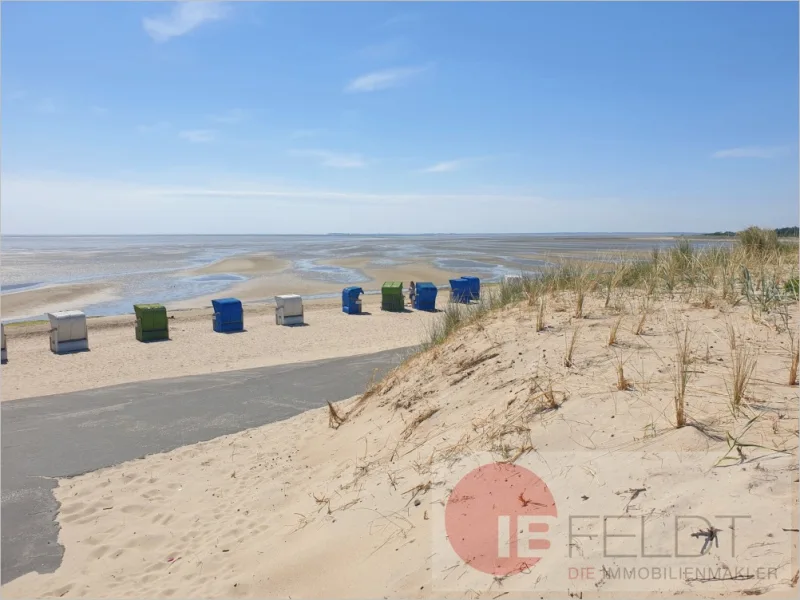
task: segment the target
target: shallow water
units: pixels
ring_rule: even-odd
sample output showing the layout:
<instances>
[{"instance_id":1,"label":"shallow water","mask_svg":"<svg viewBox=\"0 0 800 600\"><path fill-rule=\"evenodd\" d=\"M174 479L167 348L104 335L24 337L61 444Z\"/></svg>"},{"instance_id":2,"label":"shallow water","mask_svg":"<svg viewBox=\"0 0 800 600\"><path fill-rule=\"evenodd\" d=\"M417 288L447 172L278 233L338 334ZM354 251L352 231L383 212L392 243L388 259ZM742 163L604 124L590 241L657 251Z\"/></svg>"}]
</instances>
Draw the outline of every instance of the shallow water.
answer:
<instances>
[{"instance_id":1,"label":"shallow water","mask_svg":"<svg viewBox=\"0 0 800 600\"><path fill-rule=\"evenodd\" d=\"M6 294L57 284L108 282L117 286L121 298L84 307L87 314L94 316L129 313L136 302L175 302L223 292L246 277L232 273L194 276L186 272L224 259L250 253L269 253L289 263L288 271L306 280L348 285L367 282L370 278L360 269L319 264L343 258L367 257L373 265L385 267L422 259L429 260L441 268L478 276L488 282L500 280L505 274L534 273L549 263L529 255L557 256L563 252L595 259L597 254L670 247L674 242L637 234L635 239L621 235L435 235L389 236L372 235L284 236L2 236L2 293ZM695 246L730 244L729 240L701 240ZM313 297L332 297L337 294L318 294Z\"/></svg>"}]
</instances>

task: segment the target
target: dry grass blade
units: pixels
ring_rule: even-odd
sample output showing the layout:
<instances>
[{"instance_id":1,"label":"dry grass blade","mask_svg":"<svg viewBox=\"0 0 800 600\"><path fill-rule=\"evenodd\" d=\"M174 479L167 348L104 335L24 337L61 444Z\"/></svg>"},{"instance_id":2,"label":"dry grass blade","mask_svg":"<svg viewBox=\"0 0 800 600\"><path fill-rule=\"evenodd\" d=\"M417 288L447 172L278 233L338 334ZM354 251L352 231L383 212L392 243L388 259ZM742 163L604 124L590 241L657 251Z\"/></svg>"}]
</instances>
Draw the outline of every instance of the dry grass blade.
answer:
<instances>
[{"instance_id":1,"label":"dry grass blade","mask_svg":"<svg viewBox=\"0 0 800 600\"><path fill-rule=\"evenodd\" d=\"M554 389L553 391L552 381L548 381L548 385L547 389L542 392L543 396L547 402L546 403L546 408L551 409L556 409L560 407L556 399Z\"/></svg>"},{"instance_id":2,"label":"dry grass blade","mask_svg":"<svg viewBox=\"0 0 800 600\"><path fill-rule=\"evenodd\" d=\"M402 439L408 439L419 425L431 417L438 412L439 408L431 408L419 414L406 426L401 435Z\"/></svg>"},{"instance_id":3,"label":"dry grass blade","mask_svg":"<svg viewBox=\"0 0 800 600\"><path fill-rule=\"evenodd\" d=\"M616 386L618 391L625 391L630 390L632 386L625 376L624 371L624 365L625 361L620 356L615 354L615 365L617 377L617 382Z\"/></svg>"},{"instance_id":4,"label":"dry grass blade","mask_svg":"<svg viewBox=\"0 0 800 600\"><path fill-rule=\"evenodd\" d=\"M641 308L639 319L634 329L634 334L638 336L644 334L646 320L649 313L649 302L646 298L642 303Z\"/></svg>"},{"instance_id":5,"label":"dry grass blade","mask_svg":"<svg viewBox=\"0 0 800 600\"><path fill-rule=\"evenodd\" d=\"M326 401L329 409L329 427L337 429L345 422L345 417L342 417L331 403L330 401Z\"/></svg>"},{"instance_id":6,"label":"dry grass blade","mask_svg":"<svg viewBox=\"0 0 800 600\"><path fill-rule=\"evenodd\" d=\"M621 314L614 322L611 327L609 334L608 342L608 346L614 346L617 342L617 336L620 325L622 320Z\"/></svg>"},{"instance_id":7,"label":"dry grass blade","mask_svg":"<svg viewBox=\"0 0 800 600\"><path fill-rule=\"evenodd\" d=\"M543 331L545 327L544 324L544 320L546 305L546 297L542 295L539 299L536 318L536 332Z\"/></svg>"},{"instance_id":8,"label":"dry grass blade","mask_svg":"<svg viewBox=\"0 0 800 600\"><path fill-rule=\"evenodd\" d=\"M755 370L757 363L757 352L748 345L740 340L731 351L731 375L730 382L726 381L726 385L730 399L730 405L734 415L738 415L741 411L742 405L746 397L747 390Z\"/></svg>"},{"instance_id":9,"label":"dry grass blade","mask_svg":"<svg viewBox=\"0 0 800 600\"><path fill-rule=\"evenodd\" d=\"M493 353L483 354L467 359L463 360L458 363L458 367L455 373L460 373L486 361L497 357L499 355L498 351Z\"/></svg>"},{"instance_id":10,"label":"dry grass blade","mask_svg":"<svg viewBox=\"0 0 800 600\"><path fill-rule=\"evenodd\" d=\"M576 291L576 306L575 310L574 317L579 319L583 317L583 309L585 301L585 288L581 284Z\"/></svg>"},{"instance_id":11,"label":"dry grass blade","mask_svg":"<svg viewBox=\"0 0 800 600\"><path fill-rule=\"evenodd\" d=\"M798 364L800 361L800 342L791 341L791 361L789 373L789 385L792 386L798 385Z\"/></svg>"},{"instance_id":12,"label":"dry grass blade","mask_svg":"<svg viewBox=\"0 0 800 600\"><path fill-rule=\"evenodd\" d=\"M512 464L516 462L519 458L525 454L534 450L534 447L528 441L524 445L517 449L515 454L509 458L501 462Z\"/></svg>"},{"instance_id":13,"label":"dry grass blade","mask_svg":"<svg viewBox=\"0 0 800 600\"><path fill-rule=\"evenodd\" d=\"M691 373L689 369L691 341L692 335L688 321L682 331L677 326L674 333L676 345L676 350L675 363L673 367L674 405L676 421L676 426L680 428L686 425L686 417L685 400L687 387Z\"/></svg>"},{"instance_id":14,"label":"dry grass blade","mask_svg":"<svg viewBox=\"0 0 800 600\"><path fill-rule=\"evenodd\" d=\"M576 343L580 329L580 327L576 327L568 343L566 341L566 336L565 339L566 348L565 352L564 365L568 368L572 367L574 363L573 357Z\"/></svg>"},{"instance_id":15,"label":"dry grass blade","mask_svg":"<svg viewBox=\"0 0 800 600\"><path fill-rule=\"evenodd\" d=\"M735 329L731 321L726 319L726 323L725 323L728 340L729 347L731 352L735 352L737 347L737 337Z\"/></svg>"}]
</instances>

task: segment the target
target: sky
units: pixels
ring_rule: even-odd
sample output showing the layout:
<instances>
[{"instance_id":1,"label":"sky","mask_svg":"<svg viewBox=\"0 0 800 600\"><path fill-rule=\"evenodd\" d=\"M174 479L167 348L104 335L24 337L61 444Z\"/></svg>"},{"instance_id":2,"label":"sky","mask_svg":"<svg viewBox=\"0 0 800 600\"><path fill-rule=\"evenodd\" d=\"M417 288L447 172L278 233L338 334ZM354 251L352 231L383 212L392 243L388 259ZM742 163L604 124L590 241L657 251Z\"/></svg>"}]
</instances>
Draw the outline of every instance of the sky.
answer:
<instances>
[{"instance_id":1,"label":"sky","mask_svg":"<svg viewBox=\"0 0 800 600\"><path fill-rule=\"evenodd\" d=\"M0 228L3 234L180 234L634 232L698 232L798 225L798 3L643 3L497 3L3 2L2 21Z\"/></svg>"}]
</instances>

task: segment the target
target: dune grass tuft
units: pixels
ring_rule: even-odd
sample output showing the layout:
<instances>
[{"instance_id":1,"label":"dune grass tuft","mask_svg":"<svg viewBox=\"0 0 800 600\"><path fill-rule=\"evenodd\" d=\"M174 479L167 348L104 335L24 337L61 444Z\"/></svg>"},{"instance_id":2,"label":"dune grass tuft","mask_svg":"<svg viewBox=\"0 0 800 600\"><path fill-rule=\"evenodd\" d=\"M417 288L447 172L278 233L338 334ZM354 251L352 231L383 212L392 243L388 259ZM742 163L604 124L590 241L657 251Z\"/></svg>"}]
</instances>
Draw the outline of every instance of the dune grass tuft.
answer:
<instances>
[{"instance_id":1,"label":"dune grass tuft","mask_svg":"<svg viewBox=\"0 0 800 600\"><path fill-rule=\"evenodd\" d=\"M617 336L618 332L622 319L622 314L614 322L610 329L607 345L612 346L616 345L617 341Z\"/></svg>"},{"instance_id":2,"label":"dune grass tuft","mask_svg":"<svg viewBox=\"0 0 800 600\"><path fill-rule=\"evenodd\" d=\"M566 347L565 352L564 365L568 368L574 366L574 352L578 336L580 329L580 325L573 330L572 335L567 343L567 338L565 334L565 341Z\"/></svg>"},{"instance_id":3,"label":"dune grass tuft","mask_svg":"<svg viewBox=\"0 0 800 600\"><path fill-rule=\"evenodd\" d=\"M726 380L725 384L730 398L730 407L733 414L738 415L746 398L747 390L754 373L757 363L757 351L745 340L736 338L740 337L733 327L729 325L728 328L730 356L730 381Z\"/></svg>"},{"instance_id":4,"label":"dune grass tuft","mask_svg":"<svg viewBox=\"0 0 800 600\"><path fill-rule=\"evenodd\" d=\"M691 360L691 344L692 334L688 321L682 329L677 324L673 333L676 346L676 353L674 359L674 364L672 369L674 392L674 406L676 423L677 429L686 425L686 393L691 373L689 367Z\"/></svg>"}]
</instances>

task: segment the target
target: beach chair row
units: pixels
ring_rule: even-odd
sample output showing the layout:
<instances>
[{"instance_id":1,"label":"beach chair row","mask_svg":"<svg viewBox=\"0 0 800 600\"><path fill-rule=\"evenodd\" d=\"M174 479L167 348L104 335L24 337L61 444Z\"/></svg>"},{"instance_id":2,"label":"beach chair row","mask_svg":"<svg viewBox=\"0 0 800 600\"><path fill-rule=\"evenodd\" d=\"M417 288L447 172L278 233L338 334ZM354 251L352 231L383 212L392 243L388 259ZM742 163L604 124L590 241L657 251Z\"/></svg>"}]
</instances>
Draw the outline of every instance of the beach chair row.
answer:
<instances>
[{"instance_id":1,"label":"beach chair row","mask_svg":"<svg viewBox=\"0 0 800 600\"><path fill-rule=\"evenodd\" d=\"M46 314L50 323L49 340L50 350L57 355L89 350L87 318L83 311L69 310ZM165 306L161 304L134 304L135 336L138 341L149 342L169 339L169 320ZM241 300L234 298L212 299L212 330L219 333L244 332L243 306ZM275 324L283 326L305 325L302 296L294 294L275 296ZM450 280L451 289L450 298L451 302L467 303L480 298L480 280L476 277L463 277ZM410 290L413 309L423 311L435 311L438 289L432 282L419 282ZM403 282L385 282L381 289L381 310L396 312L405 310L405 297L403 293ZM342 311L350 315L363 314L361 296L365 293L361 287L352 286L342 289ZM5 328L0 324L0 336L2 340L2 362L7 363L7 350Z\"/></svg>"}]
</instances>

